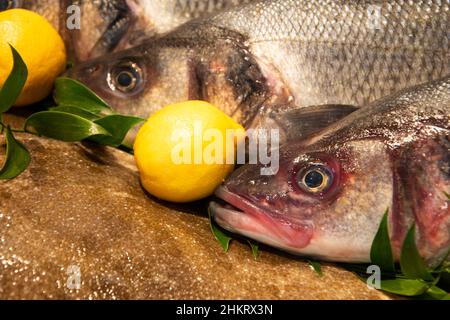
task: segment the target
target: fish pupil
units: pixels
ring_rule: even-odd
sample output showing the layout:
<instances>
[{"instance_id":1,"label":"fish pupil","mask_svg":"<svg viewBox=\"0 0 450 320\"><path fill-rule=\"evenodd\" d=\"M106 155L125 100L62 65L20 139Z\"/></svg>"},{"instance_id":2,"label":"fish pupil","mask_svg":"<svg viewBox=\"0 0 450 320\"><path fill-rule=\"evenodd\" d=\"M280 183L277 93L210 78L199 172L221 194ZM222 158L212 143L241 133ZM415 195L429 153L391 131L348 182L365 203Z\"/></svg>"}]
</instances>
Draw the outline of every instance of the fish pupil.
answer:
<instances>
[{"instance_id":1,"label":"fish pupil","mask_svg":"<svg viewBox=\"0 0 450 320\"><path fill-rule=\"evenodd\" d=\"M2 11L12 8L14 4L14 1L12 0L0 0L0 11Z\"/></svg>"},{"instance_id":2,"label":"fish pupil","mask_svg":"<svg viewBox=\"0 0 450 320\"><path fill-rule=\"evenodd\" d=\"M133 84L133 76L128 72L122 72L118 75L117 80L118 84L122 87L128 88L129 87Z\"/></svg>"},{"instance_id":3,"label":"fish pupil","mask_svg":"<svg viewBox=\"0 0 450 320\"><path fill-rule=\"evenodd\" d=\"M321 187L324 181L324 177L322 173L317 170L313 170L315 171L311 171L306 174L304 180L305 185L310 188L313 189Z\"/></svg>"}]
</instances>

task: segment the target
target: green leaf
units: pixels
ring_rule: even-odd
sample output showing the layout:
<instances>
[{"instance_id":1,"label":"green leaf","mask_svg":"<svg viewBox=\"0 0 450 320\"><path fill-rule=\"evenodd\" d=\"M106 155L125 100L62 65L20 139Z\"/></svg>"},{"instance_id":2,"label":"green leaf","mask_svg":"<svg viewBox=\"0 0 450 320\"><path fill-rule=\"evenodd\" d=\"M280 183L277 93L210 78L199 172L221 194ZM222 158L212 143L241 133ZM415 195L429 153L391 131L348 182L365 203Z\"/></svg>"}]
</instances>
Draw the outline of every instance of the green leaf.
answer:
<instances>
[{"instance_id":1,"label":"green leaf","mask_svg":"<svg viewBox=\"0 0 450 320\"><path fill-rule=\"evenodd\" d=\"M448 194L448 193L444 191L444 193L446 196L449 201L450 199L450 194Z\"/></svg>"},{"instance_id":2,"label":"green leaf","mask_svg":"<svg viewBox=\"0 0 450 320\"><path fill-rule=\"evenodd\" d=\"M252 252L252 255L256 261L259 255L259 244L251 240L247 240L247 242L251 248Z\"/></svg>"},{"instance_id":3,"label":"green leaf","mask_svg":"<svg viewBox=\"0 0 450 320\"><path fill-rule=\"evenodd\" d=\"M433 299L440 300L448 300L449 298L449 293L442 289L436 286L431 286L425 293Z\"/></svg>"},{"instance_id":4,"label":"green leaf","mask_svg":"<svg viewBox=\"0 0 450 320\"><path fill-rule=\"evenodd\" d=\"M212 217L211 212L209 209L208 212L210 223L211 230L213 234L217 241L218 241L225 252L228 252L229 248L229 245L232 238L225 234L217 225L213 220Z\"/></svg>"},{"instance_id":5,"label":"green leaf","mask_svg":"<svg viewBox=\"0 0 450 320\"><path fill-rule=\"evenodd\" d=\"M110 134L110 136L96 136L89 139L100 144L116 147L120 146L124 140L127 134L132 128L146 120L136 117L116 114L114 115L110 115L94 121L97 124L101 126L107 130Z\"/></svg>"},{"instance_id":6,"label":"green leaf","mask_svg":"<svg viewBox=\"0 0 450 320\"><path fill-rule=\"evenodd\" d=\"M13 66L12 70L0 91L0 113L3 113L7 111L13 106L17 99L20 95L25 84L28 76L28 72L27 67L21 57L19 53L10 45L13 57Z\"/></svg>"},{"instance_id":7,"label":"green leaf","mask_svg":"<svg viewBox=\"0 0 450 320\"><path fill-rule=\"evenodd\" d=\"M427 267L425 263L420 255L416 246L415 235L415 224L409 231L407 235L403 244L400 260L400 264L402 272L407 278L414 279L422 279L428 281L433 281L434 279Z\"/></svg>"},{"instance_id":8,"label":"green leaf","mask_svg":"<svg viewBox=\"0 0 450 320\"><path fill-rule=\"evenodd\" d=\"M450 262L444 261L440 267L442 273L446 273L450 274Z\"/></svg>"},{"instance_id":9,"label":"green leaf","mask_svg":"<svg viewBox=\"0 0 450 320\"><path fill-rule=\"evenodd\" d=\"M109 135L108 131L99 125L91 121L76 115L54 111L46 111L42 112L39 112L32 115L26 120L25 126L25 130L30 133L36 134L63 141L70 142L80 141L96 135Z\"/></svg>"},{"instance_id":10,"label":"green leaf","mask_svg":"<svg viewBox=\"0 0 450 320\"><path fill-rule=\"evenodd\" d=\"M308 260L308 263L313 269L320 277L324 275L323 274L321 267L321 265L320 263L316 261Z\"/></svg>"},{"instance_id":11,"label":"green leaf","mask_svg":"<svg viewBox=\"0 0 450 320\"><path fill-rule=\"evenodd\" d=\"M99 115L92 113L84 109L78 108L79 107L65 106L57 106L59 107L55 107L48 109L51 111L61 112L73 114L92 121L97 120L101 118Z\"/></svg>"},{"instance_id":12,"label":"green leaf","mask_svg":"<svg viewBox=\"0 0 450 320\"><path fill-rule=\"evenodd\" d=\"M134 151L133 147L132 147L124 143L117 147L117 149L118 149L125 152L130 154L133 155L134 155Z\"/></svg>"},{"instance_id":13,"label":"green leaf","mask_svg":"<svg viewBox=\"0 0 450 320\"><path fill-rule=\"evenodd\" d=\"M13 135L10 128L8 126L5 133L6 137L6 141L7 147L5 161L3 166L0 172L0 179L12 179L20 175L24 171L26 170L29 165L30 161L30 155L28 151L23 144L16 140Z\"/></svg>"},{"instance_id":14,"label":"green leaf","mask_svg":"<svg viewBox=\"0 0 450 320\"><path fill-rule=\"evenodd\" d=\"M383 272L389 273L395 272L394 262L388 229L388 215L389 209L387 209L383 217L378 230L372 243L370 255L372 263L380 267Z\"/></svg>"},{"instance_id":15,"label":"green leaf","mask_svg":"<svg viewBox=\"0 0 450 320\"><path fill-rule=\"evenodd\" d=\"M391 280L381 280L381 289L388 292L400 295L407 296L418 296L424 293L429 287L427 283L421 280L413 279L395 279Z\"/></svg>"},{"instance_id":16,"label":"green leaf","mask_svg":"<svg viewBox=\"0 0 450 320\"><path fill-rule=\"evenodd\" d=\"M81 83L72 79L64 77L61 77L55 80L55 87L54 98L58 105L74 107L80 108L95 114L102 113L111 114L111 107L91 90Z\"/></svg>"}]
</instances>

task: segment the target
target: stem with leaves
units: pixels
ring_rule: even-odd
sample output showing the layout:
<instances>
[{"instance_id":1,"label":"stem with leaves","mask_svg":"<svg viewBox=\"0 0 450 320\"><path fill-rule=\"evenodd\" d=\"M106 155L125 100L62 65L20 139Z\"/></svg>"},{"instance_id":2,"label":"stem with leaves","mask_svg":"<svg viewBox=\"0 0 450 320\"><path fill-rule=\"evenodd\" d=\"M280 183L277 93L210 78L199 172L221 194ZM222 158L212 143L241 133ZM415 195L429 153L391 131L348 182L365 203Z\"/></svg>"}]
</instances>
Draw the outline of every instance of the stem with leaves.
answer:
<instances>
[{"instance_id":1,"label":"stem with leaves","mask_svg":"<svg viewBox=\"0 0 450 320\"><path fill-rule=\"evenodd\" d=\"M380 224L378 231L373 241L370 254L372 263L380 268L382 273L381 286L381 290L400 295L425 299L442 299L446 300L450 299L449 293L438 286L442 275L449 272L450 270L445 269L447 256L443 257L442 263L437 267L433 269L427 266L420 254L416 245L415 225L412 226L406 236L401 250L400 259L400 268L396 267L393 257L388 227L389 209L387 209ZM360 271L356 271L363 277L368 275ZM351 270L355 271L351 266Z\"/></svg>"},{"instance_id":2,"label":"stem with leaves","mask_svg":"<svg viewBox=\"0 0 450 320\"><path fill-rule=\"evenodd\" d=\"M90 140L102 145L114 147L132 153L132 148L123 142L131 129L146 120L141 118L114 113L110 106L87 87L77 81L67 78L58 78L55 83L55 91L54 98L57 106L45 111L32 114L26 121L23 129L13 129L4 123L2 115L10 109L20 95L27 80L28 72L26 65L17 51L11 46L13 58L13 68L11 72L0 91L0 132L6 135L6 144L7 148L6 157L3 166L0 170L0 179L13 179L26 170L30 162L30 156L26 147L15 139L14 133L28 133L68 142L74 142L86 140Z\"/></svg>"}]
</instances>

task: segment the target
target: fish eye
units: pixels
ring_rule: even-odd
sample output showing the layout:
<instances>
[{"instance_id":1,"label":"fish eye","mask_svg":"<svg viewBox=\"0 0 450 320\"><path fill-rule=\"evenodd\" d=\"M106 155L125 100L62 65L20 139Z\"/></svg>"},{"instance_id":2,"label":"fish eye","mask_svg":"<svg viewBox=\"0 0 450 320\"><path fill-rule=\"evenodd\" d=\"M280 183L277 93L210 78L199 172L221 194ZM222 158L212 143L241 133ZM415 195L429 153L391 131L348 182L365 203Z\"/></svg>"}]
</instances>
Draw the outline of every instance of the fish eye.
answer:
<instances>
[{"instance_id":1,"label":"fish eye","mask_svg":"<svg viewBox=\"0 0 450 320\"><path fill-rule=\"evenodd\" d=\"M131 93L135 92L139 88L142 81L142 69L135 63L129 62L131 63L120 64L112 69L108 75L108 84L112 91L119 91L123 93Z\"/></svg>"},{"instance_id":2,"label":"fish eye","mask_svg":"<svg viewBox=\"0 0 450 320\"><path fill-rule=\"evenodd\" d=\"M132 88L135 86L136 78L131 72L124 70L119 73L116 78L117 85L121 87L122 88Z\"/></svg>"},{"instance_id":3,"label":"fish eye","mask_svg":"<svg viewBox=\"0 0 450 320\"><path fill-rule=\"evenodd\" d=\"M325 192L332 183L333 179L333 176L330 170L326 167L322 165L318 164L314 164L303 170L302 170L297 174L296 181L300 188L306 192L315 194Z\"/></svg>"},{"instance_id":4,"label":"fish eye","mask_svg":"<svg viewBox=\"0 0 450 320\"><path fill-rule=\"evenodd\" d=\"M17 0L0 0L0 11L2 11L10 9L17 7Z\"/></svg>"}]
</instances>

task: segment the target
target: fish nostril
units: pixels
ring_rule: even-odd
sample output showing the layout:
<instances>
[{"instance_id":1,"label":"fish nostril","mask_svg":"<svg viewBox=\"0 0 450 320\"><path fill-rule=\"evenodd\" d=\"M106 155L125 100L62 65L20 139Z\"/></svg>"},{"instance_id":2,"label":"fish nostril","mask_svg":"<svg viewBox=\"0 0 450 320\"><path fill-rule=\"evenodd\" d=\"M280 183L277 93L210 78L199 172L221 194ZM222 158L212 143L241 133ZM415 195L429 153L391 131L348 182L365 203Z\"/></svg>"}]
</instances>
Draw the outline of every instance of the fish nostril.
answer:
<instances>
[{"instance_id":1,"label":"fish nostril","mask_svg":"<svg viewBox=\"0 0 450 320\"><path fill-rule=\"evenodd\" d=\"M85 68L84 71L85 72L90 75L91 75L91 76L96 74L97 73L101 70L101 65L99 64L94 64L96 65L92 65Z\"/></svg>"}]
</instances>

